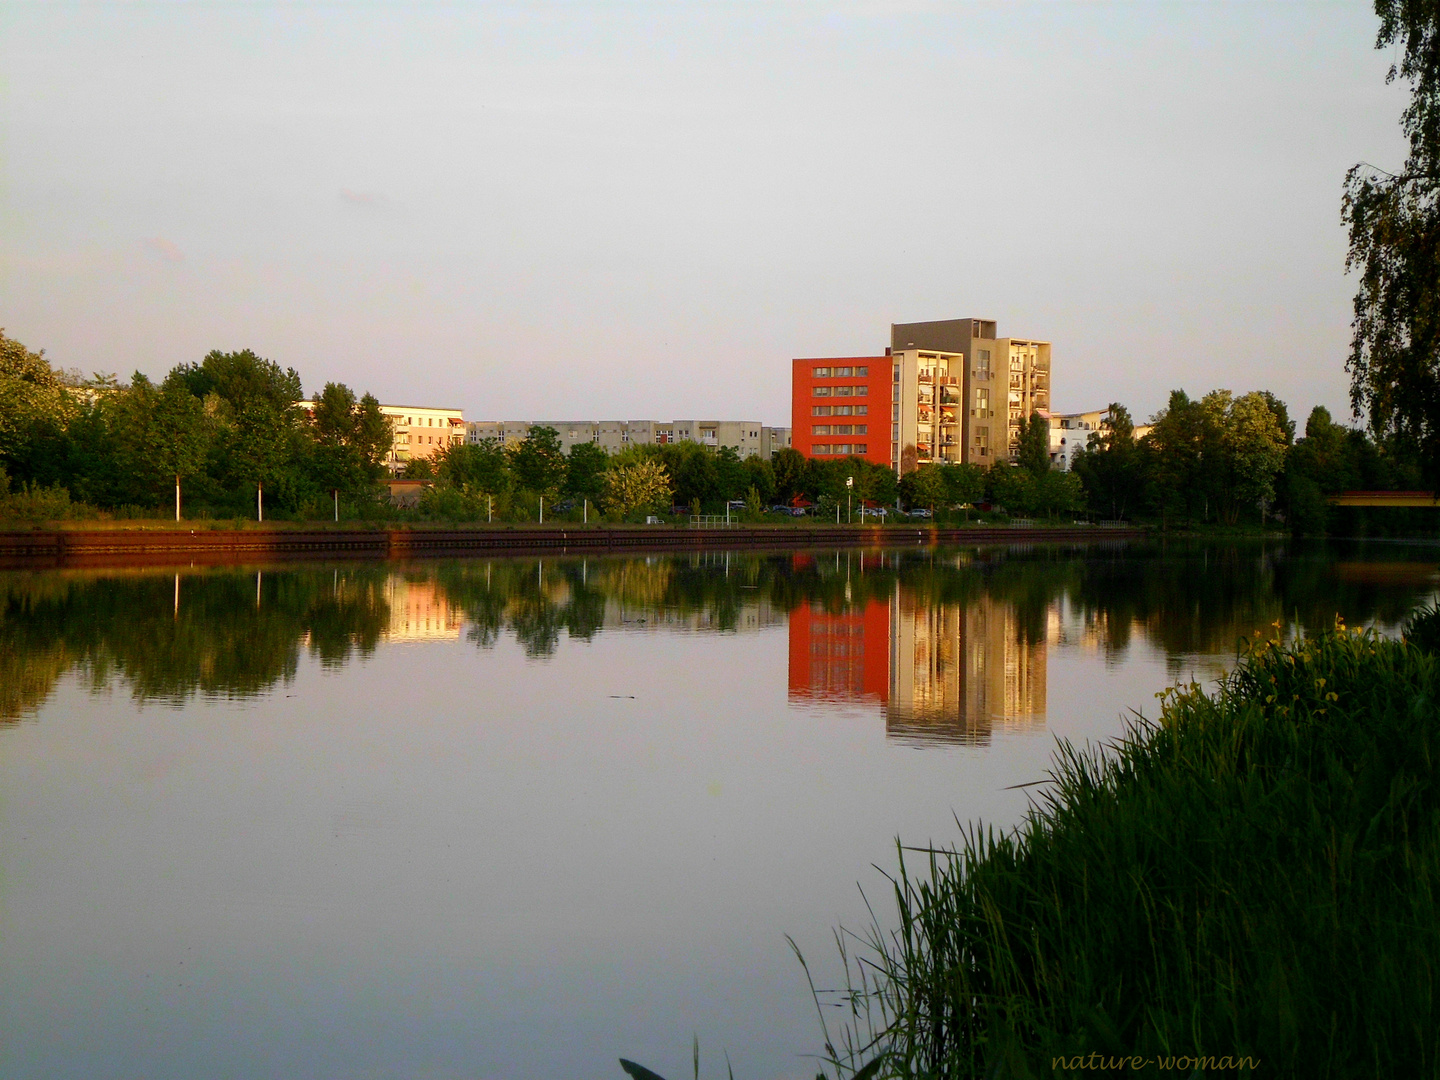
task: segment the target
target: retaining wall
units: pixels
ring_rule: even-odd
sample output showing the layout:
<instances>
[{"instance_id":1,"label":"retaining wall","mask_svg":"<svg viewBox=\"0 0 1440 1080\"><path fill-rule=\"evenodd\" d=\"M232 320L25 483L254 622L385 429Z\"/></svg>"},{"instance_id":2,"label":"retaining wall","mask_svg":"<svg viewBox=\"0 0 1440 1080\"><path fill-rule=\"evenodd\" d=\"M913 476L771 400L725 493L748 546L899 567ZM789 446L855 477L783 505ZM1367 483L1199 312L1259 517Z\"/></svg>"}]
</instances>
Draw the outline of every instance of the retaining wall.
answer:
<instances>
[{"instance_id":1,"label":"retaining wall","mask_svg":"<svg viewBox=\"0 0 1440 1080\"><path fill-rule=\"evenodd\" d=\"M526 526L455 529L340 530L257 529L229 530L130 529L0 532L0 566L25 567L149 563L215 563L330 558L400 559L422 557L556 553L606 553L740 549L780 549L830 547L885 547L1130 540L1142 535L1139 530L1095 527L1048 528L904 526L741 526L702 529L670 526L600 527Z\"/></svg>"}]
</instances>

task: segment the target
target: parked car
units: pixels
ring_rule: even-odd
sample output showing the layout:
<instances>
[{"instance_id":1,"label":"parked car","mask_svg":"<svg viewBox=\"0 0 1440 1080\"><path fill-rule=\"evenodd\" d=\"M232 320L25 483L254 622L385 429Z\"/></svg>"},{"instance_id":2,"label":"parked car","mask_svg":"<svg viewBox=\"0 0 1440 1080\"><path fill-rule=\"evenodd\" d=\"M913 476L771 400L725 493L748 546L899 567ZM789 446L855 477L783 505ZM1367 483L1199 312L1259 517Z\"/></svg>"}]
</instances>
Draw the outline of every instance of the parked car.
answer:
<instances>
[{"instance_id":1,"label":"parked car","mask_svg":"<svg viewBox=\"0 0 1440 1080\"><path fill-rule=\"evenodd\" d=\"M933 517L932 511L929 508L920 507L911 509L908 513L910 517L914 518L929 519Z\"/></svg>"}]
</instances>

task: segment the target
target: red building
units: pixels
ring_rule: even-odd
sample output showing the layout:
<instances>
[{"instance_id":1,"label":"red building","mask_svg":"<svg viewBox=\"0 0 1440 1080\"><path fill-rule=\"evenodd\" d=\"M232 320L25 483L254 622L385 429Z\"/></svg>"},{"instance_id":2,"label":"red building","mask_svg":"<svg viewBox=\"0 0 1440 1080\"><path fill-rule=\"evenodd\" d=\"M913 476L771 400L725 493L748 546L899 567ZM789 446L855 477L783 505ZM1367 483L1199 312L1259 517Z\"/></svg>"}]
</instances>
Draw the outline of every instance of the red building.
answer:
<instances>
[{"instance_id":1,"label":"red building","mask_svg":"<svg viewBox=\"0 0 1440 1080\"><path fill-rule=\"evenodd\" d=\"M891 466L892 359L887 356L801 359L793 360L792 405L792 446L806 457L839 458L854 455L883 466Z\"/></svg>"}]
</instances>

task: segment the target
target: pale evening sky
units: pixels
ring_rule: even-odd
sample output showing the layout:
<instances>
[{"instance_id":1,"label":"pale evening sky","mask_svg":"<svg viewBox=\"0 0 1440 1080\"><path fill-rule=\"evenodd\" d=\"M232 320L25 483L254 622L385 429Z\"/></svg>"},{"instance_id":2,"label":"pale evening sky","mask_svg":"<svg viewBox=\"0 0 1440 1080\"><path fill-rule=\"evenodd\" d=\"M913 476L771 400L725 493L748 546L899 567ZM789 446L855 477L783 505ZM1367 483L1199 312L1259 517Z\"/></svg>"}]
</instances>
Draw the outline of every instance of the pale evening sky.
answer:
<instances>
[{"instance_id":1,"label":"pale evening sky","mask_svg":"<svg viewBox=\"0 0 1440 1080\"><path fill-rule=\"evenodd\" d=\"M788 424L791 357L882 353L890 322L969 316L997 318L1002 333L1054 342L1054 408L1068 412L1122 400L1140 417L1160 408L1169 389L1273 389L1300 422L1315 403L1349 417L1345 360L1354 279L1343 275L1342 176L1355 161L1399 165L1404 87L1383 84L1391 54L1373 50L1377 22L1367 3L1068 3L0 4L0 327L64 367L156 375L211 350L249 348L301 372L308 392L336 379L395 403L463 406L468 418L750 418Z\"/></svg>"}]
</instances>

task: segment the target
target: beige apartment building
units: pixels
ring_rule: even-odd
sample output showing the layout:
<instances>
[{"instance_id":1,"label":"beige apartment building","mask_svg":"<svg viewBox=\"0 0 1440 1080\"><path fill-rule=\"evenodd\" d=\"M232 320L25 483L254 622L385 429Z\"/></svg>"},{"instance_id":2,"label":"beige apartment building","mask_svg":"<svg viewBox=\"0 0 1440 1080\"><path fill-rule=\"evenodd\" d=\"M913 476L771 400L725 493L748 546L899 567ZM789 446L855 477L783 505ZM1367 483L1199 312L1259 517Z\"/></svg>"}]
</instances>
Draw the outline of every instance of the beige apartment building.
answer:
<instances>
[{"instance_id":1,"label":"beige apartment building","mask_svg":"<svg viewBox=\"0 0 1440 1080\"><path fill-rule=\"evenodd\" d=\"M380 404L380 412L390 421L393 435L392 445L385 458L385 463L392 473L402 468L407 461L417 458L427 458L446 446L464 443L465 423L462 410L419 406L405 406ZM300 408L313 411L315 404L313 400L299 401Z\"/></svg>"},{"instance_id":2,"label":"beige apartment building","mask_svg":"<svg viewBox=\"0 0 1440 1080\"><path fill-rule=\"evenodd\" d=\"M524 421L473 421L465 425L467 442L477 444L491 439L507 445L527 438L532 427L547 426L557 430L563 451L567 453L578 443L592 443L613 454L632 446L691 441L716 449L733 448L742 459L754 455L769 459L779 449L790 445L790 429L763 425L757 421L695 420L656 421L650 420L528 420Z\"/></svg>"},{"instance_id":3,"label":"beige apartment building","mask_svg":"<svg viewBox=\"0 0 1440 1080\"><path fill-rule=\"evenodd\" d=\"M413 406L395 406L381 404L381 412L391 420L395 440L386 461L392 470L398 470L409 460L429 457L446 446L464 443L465 425L463 410Z\"/></svg>"},{"instance_id":4,"label":"beige apartment building","mask_svg":"<svg viewBox=\"0 0 1440 1080\"><path fill-rule=\"evenodd\" d=\"M932 462L968 462L988 466L998 460L1015 461L1022 425L1033 411L1048 415L1050 403L1051 343L1027 338L998 337L995 320L958 319L893 325L890 353L894 362L894 392L892 396L892 465L907 472L909 448L913 445L917 464Z\"/></svg>"}]
</instances>

